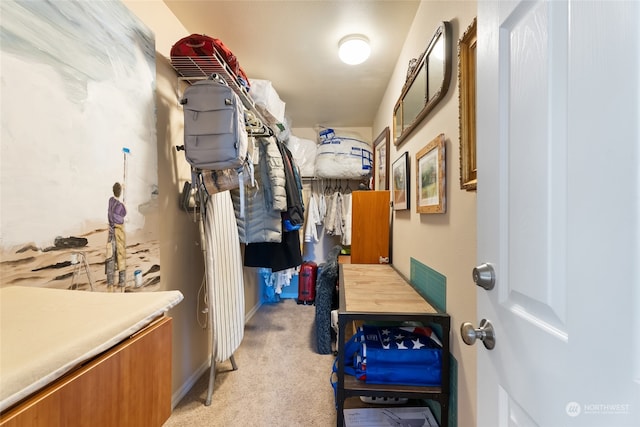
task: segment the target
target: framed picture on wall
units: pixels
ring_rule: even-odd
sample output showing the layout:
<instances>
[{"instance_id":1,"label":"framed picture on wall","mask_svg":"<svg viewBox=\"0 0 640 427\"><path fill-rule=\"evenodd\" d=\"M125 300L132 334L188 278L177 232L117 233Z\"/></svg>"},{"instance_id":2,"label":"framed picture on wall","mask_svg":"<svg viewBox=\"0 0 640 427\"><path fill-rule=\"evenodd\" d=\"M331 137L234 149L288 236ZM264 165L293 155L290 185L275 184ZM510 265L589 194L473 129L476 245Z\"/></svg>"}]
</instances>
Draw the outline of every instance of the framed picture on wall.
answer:
<instances>
[{"instance_id":1,"label":"framed picture on wall","mask_svg":"<svg viewBox=\"0 0 640 427\"><path fill-rule=\"evenodd\" d=\"M398 159L393 162L392 169L392 180L393 182L392 189L393 210L404 210L409 209L410 204L409 183L409 161L408 152L404 152Z\"/></svg>"},{"instance_id":2,"label":"framed picture on wall","mask_svg":"<svg viewBox=\"0 0 640 427\"><path fill-rule=\"evenodd\" d=\"M445 135L441 133L416 154L416 211L419 213L446 213L445 196L445 179L446 175L445 166Z\"/></svg>"},{"instance_id":3,"label":"framed picture on wall","mask_svg":"<svg viewBox=\"0 0 640 427\"><path fill-rule=\"evenodd\" d=\"M476 142L476 114L475 110L476 98L476 54L477 40L476 31L477 23L475 17L458 44L458 59L459 65L458 69L459 101L459 124L460 180L460 188L469 191L475 191L477 187Z\"/></svg>"},{"instance_id":4,"label":"framed picture on wall","mask_svg":"<svg viewBox=\"0 0 640 427\"><path fill-rule=\"evenodd\" d=\"M389 176L388 172L389 168L389 156L390 134L390 130L387 126L376 139L373 144L374 151L373 188L375 190L389 190Z\"/></svg>"}]
</instances>

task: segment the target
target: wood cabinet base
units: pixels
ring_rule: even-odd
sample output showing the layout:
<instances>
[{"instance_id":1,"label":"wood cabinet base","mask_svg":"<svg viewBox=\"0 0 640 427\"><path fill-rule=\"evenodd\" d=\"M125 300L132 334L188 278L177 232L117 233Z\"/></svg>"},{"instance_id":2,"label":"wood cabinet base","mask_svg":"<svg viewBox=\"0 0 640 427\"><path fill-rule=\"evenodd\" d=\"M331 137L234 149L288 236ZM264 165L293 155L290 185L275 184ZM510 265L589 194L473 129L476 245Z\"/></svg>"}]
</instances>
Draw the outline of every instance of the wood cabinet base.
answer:
<instances>
[{"instance_id":1,"label":"wood cabinet base","mask_svg":"<svg viewBox=\"0 0 640 427\"><path fill-rule=\"evenodd\" d=\"M172 331L171 318L163 317L107 352L89 362L84 366L59 379L17 406L0 416L0 426L4 427L109 426L161 426L171 415L171 373Z\"/></svg>"}]
</instances>

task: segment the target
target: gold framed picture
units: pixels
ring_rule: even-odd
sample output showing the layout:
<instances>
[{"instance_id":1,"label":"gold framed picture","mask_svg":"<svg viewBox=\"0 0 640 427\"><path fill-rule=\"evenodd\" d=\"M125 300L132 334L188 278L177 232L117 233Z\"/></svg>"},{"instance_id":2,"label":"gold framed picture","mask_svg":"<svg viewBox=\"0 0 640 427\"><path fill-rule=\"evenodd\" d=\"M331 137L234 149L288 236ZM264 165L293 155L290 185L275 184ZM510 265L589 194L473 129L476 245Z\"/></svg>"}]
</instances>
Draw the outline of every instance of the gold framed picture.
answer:
<instances>
[{"instance_id":1,"label":"gold framed picture","mask_svg":"<svg viewBox=\"0 0 640 427\"><path fill-rule=\"evenodd\" d=\"M458 43L458 60L459 64L458 73L459 95L459 119L460 181L460 188L469 191L474 191L477 187L476 142L476 113L475 109L476 99L476 47L477 43L476 18L472 22Z\"/></svg>"},{"instance_id":2,"label":"gold framed picture","mask_svg":"<svg viewBox=\"0 0 640 427\"><path fill-rule=\"evenodd\" d=\"M446 176L445 163L445 135L441 133L416 154L416 211L419 213L446 213L446 200L445 193L446 189L445 180Z\"/></svg>"}]
</instances>

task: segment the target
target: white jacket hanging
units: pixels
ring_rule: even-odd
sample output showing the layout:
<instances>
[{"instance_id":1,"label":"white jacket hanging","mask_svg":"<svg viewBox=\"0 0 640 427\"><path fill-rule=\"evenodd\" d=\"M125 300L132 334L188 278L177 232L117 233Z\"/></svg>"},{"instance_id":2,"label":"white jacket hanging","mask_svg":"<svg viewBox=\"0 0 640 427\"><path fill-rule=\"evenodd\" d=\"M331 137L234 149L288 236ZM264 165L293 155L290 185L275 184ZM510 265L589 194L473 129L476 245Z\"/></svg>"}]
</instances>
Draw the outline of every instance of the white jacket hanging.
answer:
<instances>
[{"instance_id":1,"label":"white jacket hanging","mask_svg":"<svg viewBox=\"0 0 640 427\"><path fill-rule=\"evenodd\" d=\"M314 193L310 196L309 203L307 209L307 218L305 226L304 235L304 242L312 242L316 243L319 242L318 234L317 230L317 226L322 224L322 220L318 208L317 197Z\"/></svg>"},{"instance_id":2,"label":"white jacket hanging","mask_svg":"<svg viewBox=\"0 0 640 427\"><path fill-rule=\"evenodd\" d=\"M342 207L343 205L342 214L342 233L341 244L345 246L351 246L351 233L352 211L352 193L347 193L342 196Z\"/></svg>"}]
</instances>

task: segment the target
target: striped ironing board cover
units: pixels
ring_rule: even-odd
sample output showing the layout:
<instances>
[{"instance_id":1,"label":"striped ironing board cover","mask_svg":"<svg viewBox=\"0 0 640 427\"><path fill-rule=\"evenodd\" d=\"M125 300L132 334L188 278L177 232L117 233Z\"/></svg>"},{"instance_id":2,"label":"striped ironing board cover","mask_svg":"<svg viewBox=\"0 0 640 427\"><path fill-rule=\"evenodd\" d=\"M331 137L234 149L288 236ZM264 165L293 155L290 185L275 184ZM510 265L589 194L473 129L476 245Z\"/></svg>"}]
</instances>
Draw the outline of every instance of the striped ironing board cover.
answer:
<instances>
[{"instance_id":1,"label":"striped ironing board cover","mask_svg":"<svg viewBox=\"0 0 640 427\"><path fill-rule=\"evenodd\" d=\"M233 205L229 191L212 194L207 201L205 221L206 263L206 277L212 321L212 329L216 362L221 362L230 358L239 346L243 338L244 330L244 295L243 266L236 221Z\"/></svg>"}]
</instances>

